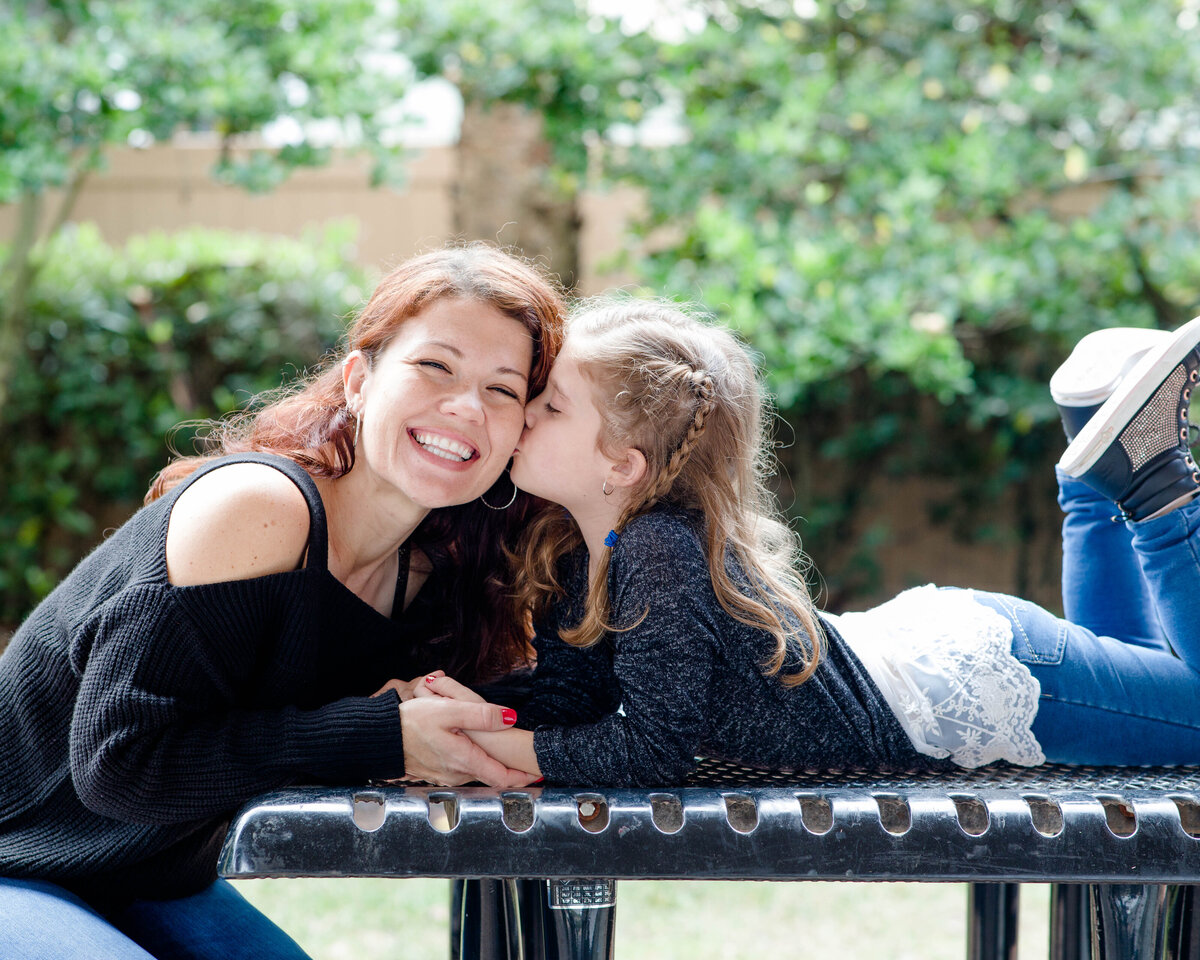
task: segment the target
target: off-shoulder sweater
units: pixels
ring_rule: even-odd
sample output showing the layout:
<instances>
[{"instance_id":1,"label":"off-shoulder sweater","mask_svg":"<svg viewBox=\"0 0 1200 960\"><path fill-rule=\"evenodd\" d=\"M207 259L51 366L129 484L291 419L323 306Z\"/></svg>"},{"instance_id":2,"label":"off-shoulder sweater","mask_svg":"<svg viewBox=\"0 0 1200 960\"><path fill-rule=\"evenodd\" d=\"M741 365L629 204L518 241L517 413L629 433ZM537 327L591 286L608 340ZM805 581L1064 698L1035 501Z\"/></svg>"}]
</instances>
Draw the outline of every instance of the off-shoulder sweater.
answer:
<instances>
[{"instance_id":1,"label":"off-shoulder sweater","mask_svg":"<svg viewBox=\"0 0 1200 960\"><path fill-rule=\"evenodd\" d=\"M936 765L916 752L873 680L833 627L823 622L825 636L819 666L812 677L799 686L786 687L777 676L765 676L762 667L774 650L774 639L764 630L743 624L723 609L712 587L700 521L690 514L664 507L631 521L613 548L608 583L612 625L632 628L605 634L596 646L581 650L559 639L558 629L580 622L586 593L587 557L585 548L568 557L563 567L565 595L535 632L538 663L531 700L521 708L521 725L534 727L534 746L541 771L549 782L619 786L677 784L694 768L697 756L715 757L769 769L837 768L904 769ZM799 642L792 642L782 672L796 671L805 655ZM744 589L750 581L731 553L725 569Z\"/></svg>"},{"instance_id":2,"label":"off-shoulder sweater","mask_svg":"<svg viewBox=\"0 0 1200 960\"><path fill-rule=\"evenodd\" d=\"M231 815L245 799L291 782L356 782L402 775L405 769L397 695L369 696L392 677L407 677L407 652L402 625L381 615L341 584L328 570L325 515L315 483L294 462L270 455L244 455L217 461L191 478L228 463L248 460L272 465L290 477L304 494L310 510L310 536L304 568L246 580L180 587L168 582L164 545L171 508L186 483L142 509L77 566L23 623L0 660L0 876L49 878L93 898L168 897L192 893L214 880L217 852Z\"/></svg>"}]
</instances>

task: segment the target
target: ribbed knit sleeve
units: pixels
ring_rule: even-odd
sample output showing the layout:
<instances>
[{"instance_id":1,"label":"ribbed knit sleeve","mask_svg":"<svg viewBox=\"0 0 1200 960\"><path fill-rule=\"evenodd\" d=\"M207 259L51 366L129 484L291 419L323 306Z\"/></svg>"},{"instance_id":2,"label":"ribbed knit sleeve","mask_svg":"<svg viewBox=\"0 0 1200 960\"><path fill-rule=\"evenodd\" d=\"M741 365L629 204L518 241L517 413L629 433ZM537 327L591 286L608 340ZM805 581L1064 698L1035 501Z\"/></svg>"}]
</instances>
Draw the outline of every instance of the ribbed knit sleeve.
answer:
<instances>
[{"instance_id":1,"label":"ribbed knit sleeve","mask_svg":"<svg viewBox=\"0 0 1200 960\"><path fill-rule=\"evenodd\" d=\"M94 812L123 821L149 823L196 821L227 812L254 794L302 779L333 782L402 776L404 764L398 701L394 693L370 698L371 690L333 700L299 705L294 701L271 706L271 691L258 689L265 659L305 656L302 643L290 649L286 638L310 636L311 578L299 571L250 580L183 588L154 583L132 586L114 596L84 623L72 639L71 660L81 684L70 726L69 753L71 776L81 801ZM297 677L311 664L297 662Z\"/></svg>"},{"instance_id":2,"label":"ribbed knit sleeve","mask_svg":"<svg viewBox=\"0 0 1200 960\"><path fill-rule=\"evenodd\" d=\"M694 768L698 749L709 728L710 686L717 653L720 609L709 587L707 565L699 542L677 521L654 516L637 520L623 533L614 553L609 586L613 616L616 626L637 625L611 634L601 643L612 642L612 675L619 688L622 713L611 713L596 722L573 726L543 726L535 731L534 741L539 767L550 782L623 786L641 786L678 783Z\"/></svg>"}]
</instances>

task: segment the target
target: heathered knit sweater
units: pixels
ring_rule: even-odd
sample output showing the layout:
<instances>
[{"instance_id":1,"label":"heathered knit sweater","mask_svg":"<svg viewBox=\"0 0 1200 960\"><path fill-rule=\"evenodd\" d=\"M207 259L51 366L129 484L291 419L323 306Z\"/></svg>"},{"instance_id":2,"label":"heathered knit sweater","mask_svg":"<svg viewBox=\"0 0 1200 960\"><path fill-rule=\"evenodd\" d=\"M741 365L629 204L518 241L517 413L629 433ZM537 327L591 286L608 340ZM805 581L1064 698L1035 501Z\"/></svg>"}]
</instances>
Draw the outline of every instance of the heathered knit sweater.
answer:
<instances>
[{"instance_id":1,"label":"heathered knit sweater","mask_svg":"<svg viewBox=\"0 0 1200 960\"><path fill-rule=\"evenodd\" d=\"M774 650L774 639L765 631L741 623L722 608L712 587L699 521L685 513L663 508L630 522L613 549L608 583L613 625L624 626L645 618L630 630L607 633L596 646L582 651L558 639L558 626L579 623L586 586L587 551L580 549L564 563L566 596L537 631L538 664L531 701L521 709L521 724L535 727L534 744L539 766L549 782L616 786L678 784L694 768L696 756L721 758L761 768L922 768L932 764L916 751L863 666L832 627L824 623L827 640L816 673L801 686L785 687L778 677L763 676L762 665ZM798 643L790 650L783 672L793 672L801 663ZM732 556L726 568L737 583L749 582Z\"/></svg>"},{"instance_id":2,"label":"heathered knit sweater","mask_svg":"<svg viewBox=\"0 0 1200 960\"><path fill-rule=\"evenodd\" d=\"M239 581L176 588L168 582L164 546L171 507L186 484L141 510L79 565L18 629L0 663L0 875L47 878L107 901L132 896L173 897L200 890L214 879L217 852L232 813L252 795L293 782L355 782L402 775L405 767L397 695L369 696L391 677L408 678L404 630L354 595L328 571L325 516L316 486L302 469L281 457L250 455L228 458L194 475L224 463L247 460L273 465L295 481L309 503L311 528L306 566L295 571Z\"/></svg>"}]
</instances>

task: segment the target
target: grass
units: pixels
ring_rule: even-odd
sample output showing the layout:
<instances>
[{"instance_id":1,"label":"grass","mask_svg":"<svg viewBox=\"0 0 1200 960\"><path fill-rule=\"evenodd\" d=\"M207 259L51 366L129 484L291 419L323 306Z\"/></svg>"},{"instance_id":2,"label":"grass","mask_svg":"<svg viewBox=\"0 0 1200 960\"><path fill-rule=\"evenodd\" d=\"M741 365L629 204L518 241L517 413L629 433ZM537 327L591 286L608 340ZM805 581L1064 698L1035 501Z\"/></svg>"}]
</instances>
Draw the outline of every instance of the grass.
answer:
<instances>
[{"instance_id":1,"label":"grass","mask_svg":"<svg viewBox=\"0 0 1200 960\"><path fill-rule=\"evenodd\" d=\"M966 888L963 884L665 881L620 881L618 887L615 955L620 960L737 960L775 955L846 960L960 960L966 951ZM367 956L381 960L428 960L447 956L449 912L447 880L306 879L237 881L236 888L296 938L315 960L355 960ZM1048 955L1048 885L1028 885L1022 888L1019 959L1027 960Z\"/></svg>"}]
</instances>

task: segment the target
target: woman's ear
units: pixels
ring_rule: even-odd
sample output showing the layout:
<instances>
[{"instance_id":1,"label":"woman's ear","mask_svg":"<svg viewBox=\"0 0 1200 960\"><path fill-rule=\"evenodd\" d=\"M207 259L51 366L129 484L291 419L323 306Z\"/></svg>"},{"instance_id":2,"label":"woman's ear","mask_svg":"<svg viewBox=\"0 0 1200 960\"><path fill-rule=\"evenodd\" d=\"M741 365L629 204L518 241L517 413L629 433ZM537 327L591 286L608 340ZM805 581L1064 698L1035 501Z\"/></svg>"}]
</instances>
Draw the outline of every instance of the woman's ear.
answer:
<instances>
[{"instance_id":1,"label":"woman's ear","mask_svg":"<svg viewBox=\"0 0 1200 960\"><path fill-rule=\"evenodd\" d=\"M362 402L362 390L369 368L366 357L359 349L347 354L342 363L342 375L344 392L348 409L356 415L361 412Z\"/></svg>"},{"instance_id":2,"label":"woman's ear","mask_svg":"<svg viewBox=\"0 0 1200 960\"><path fill-rule=\"evenodd\" d=\"M614 487L623 488L630 488L636 486L645 477L647 470L647 462L643 453L635 447L630 447L625 450L621 458L612 462L611 473L611 482Z\"/></svg>"}]
</instances>

